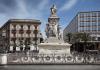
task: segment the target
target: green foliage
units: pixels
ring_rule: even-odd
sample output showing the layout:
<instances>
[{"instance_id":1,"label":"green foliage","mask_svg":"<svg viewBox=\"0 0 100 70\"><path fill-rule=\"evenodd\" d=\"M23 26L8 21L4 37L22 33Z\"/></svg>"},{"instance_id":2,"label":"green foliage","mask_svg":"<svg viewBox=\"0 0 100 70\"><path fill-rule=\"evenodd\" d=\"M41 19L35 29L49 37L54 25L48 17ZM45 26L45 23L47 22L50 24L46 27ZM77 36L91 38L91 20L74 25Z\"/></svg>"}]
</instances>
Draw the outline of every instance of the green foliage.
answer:
<instances>
[{"instance_id":1,"label":"green foliage","mask_svg":"<svg viewBox=\"0 0 100 70\"><path fill-rule=\"evenodd\" d=\"M68 33L66 34L67 40L67 41L71 43L80 42L85 42L90 41L91 38L89 34L85 33Z\"/></svg>"},{"instance_id":2,"label":"green foliage","mask_svg":"<svg viewBox=\"0 0 100 70\"><path fill-rule=\"evenodd\" d=\"M67 34L66 35L68 39L68 42L71 42L72 37L72 33L69 33Z\"/></svg>"}]
</instances>

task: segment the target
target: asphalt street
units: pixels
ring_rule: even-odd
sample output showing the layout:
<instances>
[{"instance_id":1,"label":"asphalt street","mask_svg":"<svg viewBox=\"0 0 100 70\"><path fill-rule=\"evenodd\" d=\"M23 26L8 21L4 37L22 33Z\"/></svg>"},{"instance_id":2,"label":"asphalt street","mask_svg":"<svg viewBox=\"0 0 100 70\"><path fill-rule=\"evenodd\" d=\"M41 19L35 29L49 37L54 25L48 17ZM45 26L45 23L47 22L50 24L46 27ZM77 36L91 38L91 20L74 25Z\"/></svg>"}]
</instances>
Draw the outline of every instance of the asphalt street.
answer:
<instances>
[{"instance_id":1,"label":"asphalt street","mask_svg":"<svg viewBox=\"0 0 100 70\"><path fill-rule=\"evenodd\" d=\"M9 65L7 66L0 66L0 70L100 70L100 65Z\"/></svg>"}]
</instances>

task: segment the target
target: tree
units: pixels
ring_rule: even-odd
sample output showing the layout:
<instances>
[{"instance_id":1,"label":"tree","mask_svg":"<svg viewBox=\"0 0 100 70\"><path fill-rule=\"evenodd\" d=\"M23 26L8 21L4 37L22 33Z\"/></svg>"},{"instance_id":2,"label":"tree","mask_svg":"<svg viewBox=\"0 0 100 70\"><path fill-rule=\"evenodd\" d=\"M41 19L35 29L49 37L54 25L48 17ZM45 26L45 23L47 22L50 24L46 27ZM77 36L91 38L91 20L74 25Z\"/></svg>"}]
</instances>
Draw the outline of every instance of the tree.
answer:
<instances>
[{"instance_id":1,"label":"tree","mask_svg":"<svg viewBox=\"0 0 100 70\"><path fill-rule=\"evenodd\" d=\"M85 51L87 44L87 42L90 41L91 38L89 34L87 33L67 33L66 36L67 36L67 40L68 42L73 44L78 43L75 45L79 46L79 43L83 43L84 49Z\"/></svg>"},{"instance_id":2,"label":"tree","mask_svg":"<svg viewBox=\"0 0 100 70\"><path fill-rule=\"evenodd\" d=\"M85 42L90 41L90 37L91 38L89 34L85 33L82 33L81 38L82 41Z\"/></svg>"},{"instance_id":3,"label":"tree","mask_svg":"<svg viewBox=\"0 0 100 70\"><path fill-rule=\"evenodd\" d=\"M71 42L72 37L72 33L68 33L66 34L68 42Z\"/></svg>"},{"instance_id":4,"label":"tree","mask_svg":"<svg viewBox=\"0 0 100 70\"><path fill-rule=\"evenodd\" d=\"M76 42L85 42L90 41L90 35L86 33L74 33L73 36L73 41Z\"/></svg>"},{"instance_id":5,"label":"tree","mask_svg":"<svg viewBox=\"0 0 100 70\"><path fill-rule=\"evenodd\" d=\"M73 50L80 51L82 50L84 51L82 52L86 52L87 44L88 46L87 41L91 41L89 40L91 39L89 34L85 33L75 33L71 34L73 33L69 33L67 34L68 40L69 42L73 44L73 47L71 47L75 49ZM84 50L83 50L83 49L84 49Z\"/></svg>"},{"instance_id":6,"label":"tree","mask_svg":"<svg viewBox=\"0 0 100 70\"><path fill-rule=\"evenodd\" d=\"M82 33L81 37L81 41L83 41L84 49L84 53L86 53L86 48L87 50L88 45L87 41L90 41L90 35L86 33Z\"/></svg>"}]
</instances>

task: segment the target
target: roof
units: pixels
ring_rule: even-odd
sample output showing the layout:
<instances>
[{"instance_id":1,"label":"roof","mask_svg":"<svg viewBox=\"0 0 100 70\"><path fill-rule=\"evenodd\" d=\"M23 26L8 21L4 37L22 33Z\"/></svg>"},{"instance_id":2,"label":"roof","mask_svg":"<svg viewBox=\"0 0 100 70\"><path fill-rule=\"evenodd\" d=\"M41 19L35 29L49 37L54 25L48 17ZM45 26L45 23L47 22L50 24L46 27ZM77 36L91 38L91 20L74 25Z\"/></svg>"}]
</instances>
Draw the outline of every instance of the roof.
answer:
<instances>
[{"instance_id":1,"label":"roof","mask_svg":"<svg viewBox=\"0 0 100 70\"><path fill-rule=\"evenodd\" d=\"M9 19L1 28L1 29L5 26L11 23L15 23L13 22L20 23L31 23L35 24L33 23L40 24L41 24L40 20L32 19Z\"/></svg>"},{"instance_id":2,"label":"roof","mask_svg":"<svg viewBox=\"0 0 100 70\"><path fill-rule=\"evenodd\" d=\"M100 11L85 11L81 12L77 12L80 13L89 13L100 12Z\"/></svg>"},{"instance_id":3,"label":"roof","mask_svg":"<svg viewBox=\"0 0 100 70\"><path fill-rule=\"evenodd\" d=\"M32 22L33 23L34 22L41 23L40 20L32 19L11 19L7 21L10 22Z\"/></svg>"}]
</instances>

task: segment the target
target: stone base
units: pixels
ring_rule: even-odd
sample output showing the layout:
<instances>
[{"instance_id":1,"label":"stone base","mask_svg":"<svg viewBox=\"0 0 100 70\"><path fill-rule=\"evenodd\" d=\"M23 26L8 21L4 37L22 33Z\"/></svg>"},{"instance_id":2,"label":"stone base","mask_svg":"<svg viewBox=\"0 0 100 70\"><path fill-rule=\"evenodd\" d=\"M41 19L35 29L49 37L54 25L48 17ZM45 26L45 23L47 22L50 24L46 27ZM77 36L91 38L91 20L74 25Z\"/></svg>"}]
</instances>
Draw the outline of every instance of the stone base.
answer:
<instances>
[{"instance_id":1,"label":"stone base","mask_svg":"<svg viewBox=\"0 0 100 70\"><path fill-rule=\"evenodd\" d=\"M1 64L5 64L3 65L7 64L7 54L2 54L1 59Z\"/></svg>"},{"instance_id":2,"label":"stone base","mask_svg":"<svg viewBox=\"0 0 100 70\"><path fill-rule=\"evenodd\" d=\"M46 39L45 43L63 43L65 42L61 39L59 39L55 37L50 37Z\"/></svg>"},{"instance_id":3,"label":"stone base","mask_svg":"<svg viewBox=\"0 0 100 70\"><path fill-rule=\"evenodd\" d=\"M41 53L46 54L44 53L49 54L70 54L70 48L71 44L65 43L43 43L39 44L38 48L39 46L39 53Z\"/></svg>"}]
</instances>

